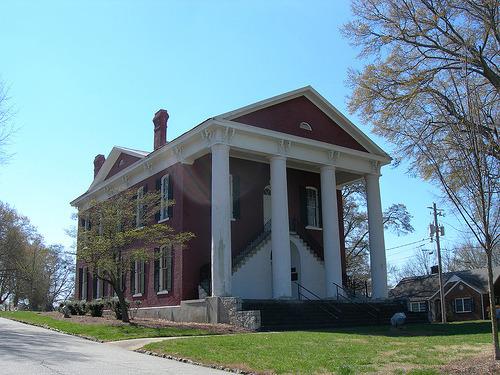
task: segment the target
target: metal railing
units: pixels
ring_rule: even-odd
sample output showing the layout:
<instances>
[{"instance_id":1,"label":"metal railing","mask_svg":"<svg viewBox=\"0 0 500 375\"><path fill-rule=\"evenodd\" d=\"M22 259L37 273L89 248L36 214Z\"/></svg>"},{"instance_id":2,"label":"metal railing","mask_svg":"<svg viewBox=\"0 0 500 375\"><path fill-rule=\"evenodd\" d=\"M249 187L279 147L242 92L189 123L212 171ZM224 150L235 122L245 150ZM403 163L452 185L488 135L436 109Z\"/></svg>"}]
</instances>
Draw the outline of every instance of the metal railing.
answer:
<instances>
[{"instance_id":1,"label":"metal railing","mask_svg":"<svg viewBox=\"0 0 500 375\"><path fill-rule=\"evenodd\" d=\"M318 295L297 282L294 282L297 286L298 297L300 301L302 297L309 301L318 301L322 303L319 305L321 309L336 319L339 319L339 315L335 315L341 313L341 311L327 301L318 296ZM304 290L311 295L317 299L313 299L309 297L300 290ZM335 310L335 314L328 308L324 306L327 306Z\"/></svg>"},{"instance_id":2,"label":"metal railing","mask_svg":"<svg viewBox=\"0 0 500 375\"><path fill-rule=\"evenodd\" d=\"M340 297L344 299L358 308L358 310L365 311L373 317L377 319L377 321L380 317L380 310L374 306L367 302L363 303L360 303L349 297L346 289L340 285L334 282L331 283L336 286L336 296L338 301ZM364 308L368 306L371 310ZM338 292L341 291L341 293Z\"/></svg>"}]
</instances>

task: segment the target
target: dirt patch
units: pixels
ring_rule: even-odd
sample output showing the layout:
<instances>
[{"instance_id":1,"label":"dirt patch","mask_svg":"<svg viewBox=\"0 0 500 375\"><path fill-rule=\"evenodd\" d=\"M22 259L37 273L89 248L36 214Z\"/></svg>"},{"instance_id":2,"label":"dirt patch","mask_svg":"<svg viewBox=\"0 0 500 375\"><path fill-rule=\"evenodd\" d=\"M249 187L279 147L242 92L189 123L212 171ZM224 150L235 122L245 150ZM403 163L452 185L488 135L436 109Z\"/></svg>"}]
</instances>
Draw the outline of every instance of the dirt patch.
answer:
<instances>
[{"instance_id":1,"label":"dirt patch","mask_svg":"<svg viewBox=\"0 0 500 375\"><path fill-rule=\"evenodd\" d=\"M158 319L136 318L131 320L131 324L148 328L165 328L170 327L181 328L202 329L219 334L243 333L249 331L243 328L233 326L224 324L192 323L182 323ZM102 324L119 326L128 324L117 320L110 315L106 315L102 317L93 317L88 315L80 316L71 316L71 318L64 318L63 314L59 312L44 312L40 314L59 320L68 321L85 324Z\"/></svg>"},{"instance_id":2,"label":"dirt patch","mask_svg":"<svg viewBox=\"0 0 500 375\"><path fill-rule=\"evenodd\" d=\"M444 374L471 375L481 375L500 374L500 361L495 361L492 357L491 351L486 352L488 353L484 353L479 356L471 357L461 360L455 361L447 365L440 367L440 371Z\"/></svg>"}]
</instances>

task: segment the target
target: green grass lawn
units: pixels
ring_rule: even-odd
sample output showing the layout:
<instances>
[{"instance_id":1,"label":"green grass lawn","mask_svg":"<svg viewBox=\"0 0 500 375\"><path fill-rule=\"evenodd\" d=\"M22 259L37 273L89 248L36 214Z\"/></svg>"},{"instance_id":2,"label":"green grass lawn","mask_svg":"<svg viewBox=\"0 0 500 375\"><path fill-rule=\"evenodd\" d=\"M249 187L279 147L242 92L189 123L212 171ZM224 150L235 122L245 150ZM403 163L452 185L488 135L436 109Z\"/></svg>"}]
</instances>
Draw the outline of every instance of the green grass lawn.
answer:
<instances>
[{"instance_id":1,"label":"green grass lawn","mask_svg":"<svg viewBox=\"0 0 500 375\"><path fill-rule=\"evenodd\" d=\"M336 330L336 332L304 331L273 333L243 334L172 340L149 344L144 349L190 359L207 364L218 364L265 373L324 373L355 374L369 372L378 372L384 374L437 374L439 367L458 359L481 355L489 348L491 326L486 322L467 322L463 323L424 325L410 325L400 330L395 330L388 327L365 327Z\"/></svg>"},{"instance_id":2,"label":"green grass lawn","mask_svg":"<svg viewBox=\"0 0 500 375\"><path fill-rule=\"evenodd\" d=\"M2 317L24 322L30 323L41 326L46 326L60 330L67 333L94 338L104 341L111 341L149 337L165 337L182 336L205 335L214 334L208 330L172 327L158 328L149 328L131 325L90 324L84 324L71 321L71 318L64 320L58 320L53 318L36 312L24 311L8 312L0 311L0 317Z\"/></svg>"}]
</instances>

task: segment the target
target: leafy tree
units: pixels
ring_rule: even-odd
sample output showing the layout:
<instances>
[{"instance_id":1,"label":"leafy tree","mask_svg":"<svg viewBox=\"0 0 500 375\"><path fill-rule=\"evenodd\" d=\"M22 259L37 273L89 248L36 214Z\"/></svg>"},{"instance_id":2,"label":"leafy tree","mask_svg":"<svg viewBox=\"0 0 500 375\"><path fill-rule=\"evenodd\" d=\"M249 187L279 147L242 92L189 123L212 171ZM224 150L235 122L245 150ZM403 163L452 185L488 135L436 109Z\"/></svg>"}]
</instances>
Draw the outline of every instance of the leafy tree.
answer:
<instances>
[{"instance_id":1,"label":"leafy tree","mask_svg":"<svg viewBox=\"0 0 500 375\"><path fill-rule=\"evenodd\" d=\"M365 121L372 123L376 132L395 144L397 159L410 161L410 172L435 183L442 191L486 254L489 278L490 311L495 311L492 272L493 255L499 245L500 238L499 185L500 141L498 132L500 80L499 66L500 62L499 0L352 0L355 20L345 25L344 32L361 51L361 55L373 59L361 72L350 71L350 81L354 90L349 102L350 111L359 113ZM492 334L495 358L500 360L500 352L495 314L491 314Z\"/></svg>"},{"instance_id":2,"label":"leafy tree","mask_svg":"<svg viewBox=\"0 0 500 375\"><path fill-rule=\"evenodd\" d=\"M77 237L77 259L86 263L98 278L110 284L119 299L123 322L130 322L124 293L126 288L124 281L129 273L132 265L136 261L154 260L155 256L152 247L173 246L182 246L192 237L192 233L176 233L172 227L163 223L158 224L154 218L161 208L174 202L162 202L159 193L146 193L141 196L137 197L134 191L129 190L115 195L108 200L91 202L89 209L79 213L80 224Z\"/></svg>"},{"instance_id":3,"label":"leafy tree","mask_svg":"<svg viewBox=\"0 0 500 375\"><path fill-rule=\"evenodd\" d=\"M364 184L360 182L344 187L342 191L344 209L343 216L346 251L346 256L347 274L353 287L357 288L370 279L369 264L369 249L368 226L368 218L366 210L366 197ZM383 212L383 221L385 229L390 230L400 235L411 233L414 229L411 224L411 217L404 204L393 204Z\"/></svg>"},{"instance_id":4,"label":"leafy tree","mask_svg":"<svg viewBox=\"0 0 500 375\"><path fill-rule=\"evenodd\" d=\"M6 302L19 288L19 284L25 275L23 273L23 267L27 260L28 255L26 250L34 233L34 229L26 218L18 214L15 210L5 203L0 202L0 304Z\"/></svg>"}]
</instances>

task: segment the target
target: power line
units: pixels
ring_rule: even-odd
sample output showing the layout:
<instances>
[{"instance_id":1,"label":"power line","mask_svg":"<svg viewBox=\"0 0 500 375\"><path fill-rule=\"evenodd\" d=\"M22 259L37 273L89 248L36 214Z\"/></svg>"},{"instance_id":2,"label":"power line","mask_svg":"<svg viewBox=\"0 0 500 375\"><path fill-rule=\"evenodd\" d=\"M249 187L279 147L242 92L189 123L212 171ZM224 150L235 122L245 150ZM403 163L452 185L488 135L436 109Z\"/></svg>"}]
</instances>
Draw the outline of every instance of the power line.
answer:
<instances>
[{"instance_id":1,"label":"power line","mask_svg":"<svg viewBox=\"0 0 500 375\"><path fill-rule=\"evenodd\" d=\"M429 240L428 238L424 238L424 239L417 241L405 244L390 248L386 249L386 251L393 250L399 248L408 246L419 243L426 241L430 241Z\"/></svg>"}]
</instances>

